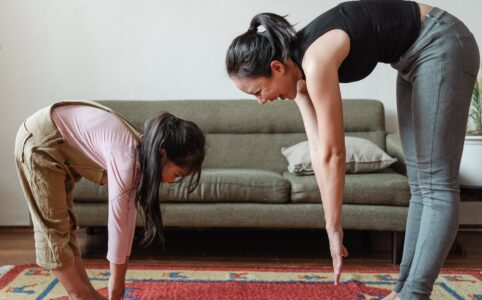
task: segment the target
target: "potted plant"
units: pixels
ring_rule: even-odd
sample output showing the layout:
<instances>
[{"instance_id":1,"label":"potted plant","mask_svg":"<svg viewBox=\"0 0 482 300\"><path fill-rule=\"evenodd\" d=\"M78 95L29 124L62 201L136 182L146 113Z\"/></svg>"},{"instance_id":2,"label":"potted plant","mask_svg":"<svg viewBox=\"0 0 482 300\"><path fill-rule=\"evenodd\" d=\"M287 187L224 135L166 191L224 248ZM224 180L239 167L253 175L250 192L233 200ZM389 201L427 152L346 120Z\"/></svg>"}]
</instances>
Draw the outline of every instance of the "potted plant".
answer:
<instances>
[{"instance_id":1,"label":"potted plant","mask_svg":"<svg viewBox=\"0 0 482 300\"><path fill-rule=\"evenodd\" d=\"M462 187L477 188L482 188L482 96L481 92L482 88L482 79L476 81L473 91L471 105L469 113L469 123L467 127L466 135L460 170L460 183Z\"/></svg>"},{"instance_id":2,"label":"potted plant","mask_svg":"<svg viewBox=\"0 0 482 300\"><path fill-rule=\"evenodd\" d=\"M467 133L470 135L482 135L482 96L481 92L482 86L482 78L480 81L476 82L473 90L472 97L471 106L469 114L470 119L472 122L471 126L469 123Z\"/></svg>"}]
</instances>

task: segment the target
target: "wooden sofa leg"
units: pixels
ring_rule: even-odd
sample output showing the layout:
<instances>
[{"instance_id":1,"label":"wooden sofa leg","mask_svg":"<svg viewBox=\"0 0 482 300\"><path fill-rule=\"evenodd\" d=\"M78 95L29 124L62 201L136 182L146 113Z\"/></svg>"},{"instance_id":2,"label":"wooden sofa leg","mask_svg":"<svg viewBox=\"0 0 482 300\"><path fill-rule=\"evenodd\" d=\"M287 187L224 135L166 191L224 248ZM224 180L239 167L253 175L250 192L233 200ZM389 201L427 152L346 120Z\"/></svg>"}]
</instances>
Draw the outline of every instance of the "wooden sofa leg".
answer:
<instances>
[{"instance_id":1,"label":"wooden sofa leg","mask_svg":"<svg viewBox=\"0 0 482 300\"><path fill-rule=\"evenodd\" d=\"M401 262L403 251L404 237L404 233L402 232L392 232L392 263L395 264L400 264Z\"/></svg>"}]
</instances>

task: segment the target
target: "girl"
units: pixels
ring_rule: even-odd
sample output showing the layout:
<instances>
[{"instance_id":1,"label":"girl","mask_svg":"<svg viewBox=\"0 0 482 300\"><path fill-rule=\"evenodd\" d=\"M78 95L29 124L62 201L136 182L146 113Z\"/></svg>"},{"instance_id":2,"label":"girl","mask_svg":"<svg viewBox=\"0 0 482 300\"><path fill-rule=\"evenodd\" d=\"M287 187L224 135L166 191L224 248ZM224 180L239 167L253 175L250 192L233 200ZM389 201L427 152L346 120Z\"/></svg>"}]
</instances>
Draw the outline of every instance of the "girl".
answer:
<instances>
[{"instance_id":1,"label":"girl","mask_svg":"<svg viewBox=\"0 0 482 300\"><path fill-rule=\"evenodd\" d=\"M159 203L159 183L173 183L176 179L191 175L189 185L191 191L198 185L205 152L205 137L196 124L180 119L169 113L162 113L145 122L143 135L121 116L108 108L93 102L77 101L73 102L63 101L38 111L22 124L17 134L15 152L18 173L29 207L34 228L37 265L52 270L72 299L103 299L90 282L80 257L80 253L75 234L77 219L73 209L72 192L76 181L83 177L96 183L108 185L109 203L108 230L109 236L107 257L110 262L109 299L121 299L124 294L124 282L135 228L136 204L140 209L144 219L145 234L143 242L146 246L161 237L162 221Z\"/></svg>"},{"instance_id":2,"label":"girl","mask_svg":"<svg viewBox=\"0 0 482 300\"><path fill-rule=\"evenodd\" d=\"M397 88L397 100L401 139L406 160L411 195L403 258L400 269L400 278L394 290L386 299L428 299L435 280L456 235L458 224L459 183L458 176L471 95L479 65L479 53L474 37L462 22L445 11L415 2L401 1L368 0L342 3L318 17L297 33L284 17L269 13L258 14L252 19L247 31L233 40L227 52L226 61L227 72L240 90L253 95L263 104L281 98L294 99L300 109L309 143L314 171L321 193L334 270L334 283L338 283L343 259L348 253L343 244L343 233L340 219L343 197L345 152L342 107L339 83L361 80L370 74L378 62L390 63L398 71ZM265 31L257 30L261 24Z\"/></svg>"}]
</instances>

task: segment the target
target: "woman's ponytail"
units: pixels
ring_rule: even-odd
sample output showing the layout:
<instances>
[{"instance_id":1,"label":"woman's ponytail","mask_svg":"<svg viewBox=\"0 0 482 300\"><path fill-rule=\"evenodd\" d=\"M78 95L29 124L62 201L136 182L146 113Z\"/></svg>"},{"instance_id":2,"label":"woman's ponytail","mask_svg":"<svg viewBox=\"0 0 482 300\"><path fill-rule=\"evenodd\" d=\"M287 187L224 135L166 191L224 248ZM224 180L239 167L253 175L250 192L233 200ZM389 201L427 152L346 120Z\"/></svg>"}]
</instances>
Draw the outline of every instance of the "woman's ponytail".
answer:
<instances>
[{"instance_id":1,"label":"woman's ponytail","mask_svg":"<svg viewBox=\"0 0 482 300\"><path fill-rule=\"evenodd\" d=\"M264 76L271 77L271 69L270 65L273 60L278 60L284 63L289 59L292 47L296 39L296 33L293 27L284 17L271 13L262 13L255 16L251 21L248 31L234 39L228 49L226 57L226 67L229 75L244 78ZM263 26L265 30L261 32L258 31L259 26Z\"/></svg>"},{"instance_id":2,"label":"woman's ponytail","mask_svg":"<svg viewBox=\"0 0 482 300\"><path fill-rule=\"evenodd\" d=\"M250 28L254 28L258 29L259 25L264 26L265 30L262 34L269 40L274 52L278 52L283 62L287 60L290 54L292 45L294 42L296 33L292 25L282 16L277 15L272 13L262 13L257 15L252 19L250 24Z\"/></svg>"}]
</instances>

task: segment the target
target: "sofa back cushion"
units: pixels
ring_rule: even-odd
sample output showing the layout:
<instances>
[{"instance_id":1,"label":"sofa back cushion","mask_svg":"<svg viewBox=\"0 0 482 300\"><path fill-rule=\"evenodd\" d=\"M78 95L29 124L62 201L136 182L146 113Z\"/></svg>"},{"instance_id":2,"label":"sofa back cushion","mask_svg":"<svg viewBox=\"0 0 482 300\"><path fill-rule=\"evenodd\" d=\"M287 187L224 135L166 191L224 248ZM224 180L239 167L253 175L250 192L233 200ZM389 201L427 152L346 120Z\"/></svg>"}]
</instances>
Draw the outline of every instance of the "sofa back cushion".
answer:
<instances>
[{"instance_id":1,"label":"sofa back cushion","mask_svg":"<svg viewBox=\"0 0 482 300\"><path fill-rule=\"evenodd\" d=\"M306 139L302 119L296 104L292 101L277 101L262 105L253 100L166 100L162 101L97 101L120 113L142 130L144 121L159 112L168 111L179 117L194 121L206 133L207 141L207 154L204 167L209 168L237 168L266 169L281 172L286 169L287 163L281 152L281 148L290 146ZM385 126L383 105L380 101L370 100L353 99L343 101L345 135L366 138L385 150Z\"/></svg>"}]
</instances>

